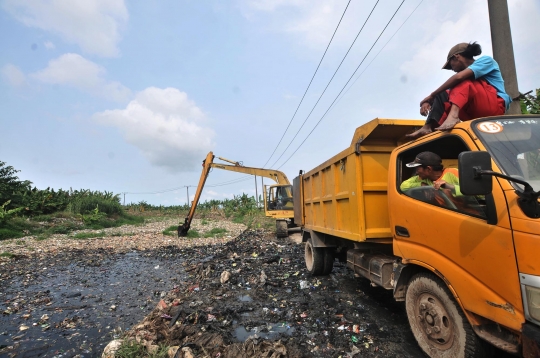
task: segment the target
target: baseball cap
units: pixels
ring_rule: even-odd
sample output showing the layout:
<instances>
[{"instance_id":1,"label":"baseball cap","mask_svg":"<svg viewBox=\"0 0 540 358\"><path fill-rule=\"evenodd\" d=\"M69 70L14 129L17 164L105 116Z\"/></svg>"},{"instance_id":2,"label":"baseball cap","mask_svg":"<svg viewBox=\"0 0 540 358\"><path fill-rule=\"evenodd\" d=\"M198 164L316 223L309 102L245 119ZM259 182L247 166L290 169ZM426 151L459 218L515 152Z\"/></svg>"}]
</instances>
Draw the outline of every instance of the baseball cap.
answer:
<instances>
[{"instance_id":1,"label":"baseball cap","mask_svg":"<svg viewBox=\"0 0 540 358\"><path fill-rule=\"evenodd\" d=\"M418 154L413 162L409 163L406 164L407 167L430 166L437 166L442 165L442 161L440 157L436 154L432 152L426 151L427 152L422 152Z\"/></svg>"},{"instance_id":2,"label":"baseball cap","mask_svg":"<svg viewBox=\"0 0 540 358\"><path fill-rule=\"evenodd\" d=\"M442 68L443 69L451 70L450 61L451 58L455 55L464 52L467 48L469 44L467 43L459 43L451 48L449 52L447 57L447 61L445 63Z\"/></svg>"}]
</instances>

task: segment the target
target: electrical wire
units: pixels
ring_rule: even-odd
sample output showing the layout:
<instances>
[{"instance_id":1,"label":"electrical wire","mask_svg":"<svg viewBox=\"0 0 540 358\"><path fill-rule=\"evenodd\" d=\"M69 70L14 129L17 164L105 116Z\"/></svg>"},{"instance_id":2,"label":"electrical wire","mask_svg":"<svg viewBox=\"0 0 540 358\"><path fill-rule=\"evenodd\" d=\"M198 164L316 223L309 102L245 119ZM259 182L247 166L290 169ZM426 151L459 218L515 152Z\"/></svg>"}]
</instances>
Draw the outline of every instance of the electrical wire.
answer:
<instances>
[{"instance_id":1,"label":"electrical wire","mask_svg":"<svg viewBox=\"0 0 540 358\"><path fill-rule=\"evenodd\" d=\"M281 143L290 126L296 115L314 79L327 52L331 43L332 43L334 37L346 12L350 4L351 0L349 0L344 11L327 46L311 79L302 97L300 102L297 107L282 136L270 156L262 167L264 169L274 154Z\"/></svg>"},{"instance_id":2,"label":"electrical wire","mask_svg":"<svg viewBox=\"0 0 540 358\"><path fill-rule=\"evenodd\" d=\"M405 1L403 0L388 22L379 35L371 47L362 60L348 80L323 115L316 124L306 137L296 149L277 169L279 169L289 161L292 157L300 148L314 131L330 110L341 94L351 80L354 76L369 54L389 25Z\"/></svg>"},{"instance_id":3,"label":"electrical wire","mask_svg":"<svg viewBox=\"0 0 540 358\"><path fill-rule=\"evenodd\" d=\"M273 168L282 157L298 135L309 118L315 109L319 102L334 78L356 41L359 36L367 23L378 4L380 0L377 0L371 11L365 21L343 58L329 81L321 94L315 104L302 124L298 130L285 149L272 165Z\"/></svg>"},{"instance_id":4,"label":"electrical wire","mask_svg":"<svg viewBox=\"0 0 540 358\"><path fill-rule=\"evenodd\" d=\"M337 101L334 105L334 107L337 103L341 102L340 101L354 85L367 69L384 49L388 44L395 36L405 24L418 8L423 2L425 0L421 0L418 4L404 21L389 39L384 45L377 53L368 64L364 69L356 78L353 82L345 91Z\"/></svg>"},{"instance_id":5,"label":"electrical wire","mask_svg":"<svg viewBox=\"0 0 540 358\"><path fill-rule=\"evenodd\" d=\"M139 195L154 194L158 194L175 191L175 190L179 190L184 188L187 186L181 186L181 187L166 189L160 191L150 192L126 192L123 194L135 194ZM191 187L190 185L189 187Z\"/></svg>"}]
</instances>

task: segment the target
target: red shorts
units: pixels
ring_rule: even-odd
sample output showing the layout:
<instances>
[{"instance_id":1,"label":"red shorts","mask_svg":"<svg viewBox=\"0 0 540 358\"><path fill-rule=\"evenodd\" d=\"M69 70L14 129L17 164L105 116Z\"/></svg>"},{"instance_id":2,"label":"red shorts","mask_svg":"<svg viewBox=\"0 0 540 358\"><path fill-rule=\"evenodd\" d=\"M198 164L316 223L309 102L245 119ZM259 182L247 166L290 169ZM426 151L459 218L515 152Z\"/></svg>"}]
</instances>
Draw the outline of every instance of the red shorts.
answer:
<instances>
[{"instance_id":1,"label":"red shorts","mask_svg":"<svg viewBox=\"0 0 540 358\"><path fill-rule=\"evenodd\" d=\"M445 110L438 124L442 125L446 119L453 103L460 108L458 117L462 121L466 121L477 118L498 115L503 115L506 110L505 100L498 96L496 89L484 80L466 80L449 90L449 101L445 103Z\"/></svg>"}]
</instances>

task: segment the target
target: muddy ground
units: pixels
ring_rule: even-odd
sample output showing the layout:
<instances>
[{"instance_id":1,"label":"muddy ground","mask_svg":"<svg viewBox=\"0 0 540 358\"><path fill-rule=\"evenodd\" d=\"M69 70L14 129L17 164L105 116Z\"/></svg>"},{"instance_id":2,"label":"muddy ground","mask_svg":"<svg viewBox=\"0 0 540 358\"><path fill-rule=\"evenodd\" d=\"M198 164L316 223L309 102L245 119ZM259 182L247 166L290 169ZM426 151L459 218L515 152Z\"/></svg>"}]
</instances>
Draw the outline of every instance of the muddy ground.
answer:
<instances>
[{"instance_id":1,"label":"muddy ground","mask_svg":"<svg viewBox=\"0 0 540 358\"><path fill-rule=\"evenodd\" d=\"M350 270L337 261L330 276L312 277L305 271L303 260L303 246L290 239L276 239L272 233L261 230L247 230L235 238L211 240L192 248L186 238L164 240L154 248L131 248L123 250L91 244L89 249L67 248L45 253L21 254L1 262L0 269L0 357L99 357L108 343L115 338L134 339L151 351L165 347L180 347L175 357L303 357L423 357L410 331L403 304L394 301L390 292L370 285L368 281L354 277Z\"/></svg>"}]
</instances>

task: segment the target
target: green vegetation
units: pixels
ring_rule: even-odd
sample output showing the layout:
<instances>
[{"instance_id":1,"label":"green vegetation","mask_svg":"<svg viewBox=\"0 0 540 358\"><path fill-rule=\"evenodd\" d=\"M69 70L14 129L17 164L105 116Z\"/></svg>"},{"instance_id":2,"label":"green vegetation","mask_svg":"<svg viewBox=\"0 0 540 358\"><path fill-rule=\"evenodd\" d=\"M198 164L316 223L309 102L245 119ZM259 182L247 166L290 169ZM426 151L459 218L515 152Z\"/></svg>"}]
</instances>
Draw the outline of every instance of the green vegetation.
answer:
<instances>
[{"instance_id":1,"label":"green vegetation","mask_svg":"<svg viewBox=\"0 0 540 358\"><path fill-rule=\"evenodd\" d=\"M82 239L97 238L104 237L106 233L102 232L97 232L99 233L91 232L81 232L73 235L72 238L77 239Z\"/></svg>"},{"instance_id":2,"label":"green vegetation","mask_svg":"<svg viewBox=\"0 0 540 358\"><path fill-rule=\"evenodd\" d=\"M162 231L163 234L169 236L176 236L177 234L177 230L178 226L176 225L172 225L174 226L171 226Z\"/></svg>"},{"instance_id":3,"label":"green vegetation","mask_svg":"<svg viewBox=\"0 0 540 358\"><path fill-rule=\"evenodd\" d=\"M204 234L204 236L205 238L218 236L227 232L227 230L222 228L214 228Z\"/></svg>"},{"instance_id":4,"label":"green vegetation","mask_svg":"<svg viewBox=\"0 0 540 358\"><path fill-rule=\"evenodd\" d=\"M100 229L128 224L139 224L144 223L144 218L126 213L120 202L119 194L87 190L55 190L49 188L42 190L32 187L32 183L27 180L20 180L17 175L18 171L0 160L0 240L15 238L32 235L36 236L38 240L45 239L54 234L68 234L74 231L86 228L91 229Z\"/></svg>"},{"instance_id":5,"label":"green vegetation","mask_svg":"<svg viewBox=\"0 0 540 358\"><path fill-rule=\"evenodd\" d=\"M183 219L189 211L189 206L183 205L165 207L150 205L144 201L121 206L119 193L85 190L56 190L49 188L42 190L32 187L32 182L18 179L18 171L0 160L0 240L18 238L26 236L33 236L38 240L43 240L55 234L69 234L75 231L85 229L97 230L124 225L135 225L142 224L148 220L153 221L166 220L172 218ZM202 218L202 225L208 225L211 219L219 219L226 218L253 228L274 228L274 219L264 217L264 210L257 206L256 198L243 194L230 199L206 201L198 204L196 217ZM226 233L225 229L215 228L203 234L205 238ZM104 236L103 233L95 234L84 234L80 233L72 236L79 239ZM177 226L172 226L163 231L164 235L176 236ZM187 237L192 238L204 237L195 230L190 230Z\"/></svg>"},{"instance_id":6,"label":"green vegetation","mask_svg":"<svg viewBox=\"0 0 540 358\"><path fill-rule=\"evenodd\" d=\"M199 232L195 230L190 229L188 232L186 237L189 238L200 238L201 236Z\"/></svg>"},{"instance_id":7,"label":"green vegetation","mask_svg":"<svg viewBox=\"0 0 540 358\"><path fill-rule=\"evenodd\" d=\"M531 94L533 91L528 92L528 93L520 95L520 102L522 114L540 114L540 89L536 89L535 94Z\"/></svg>"},{"instance_id":8,"label":"green vegetation","mask_svg":"<svg viewBox=\"0 0 540 358\"><path fill-rule=\"evenodd\" d=\"M11 253L7 252L2 252L1 254L0 252L0 257L2 257L13 258L15 255Z\"/></svg>"},{"instance_id":9,"label":"green vegetation","mask_svg":"<svg viewBox=\"0 0 540 358\"><path fill-rule=\"evenodd\" d=\"M142 358L140 357L149 358L165 358L168 356L167 353L169 347L165 345L160 345L156 352L152 354L149 353L144 345L133 340L124 340L124 341L115 354L115 357L120 358Z\"/></svg>"}]
</instances>

